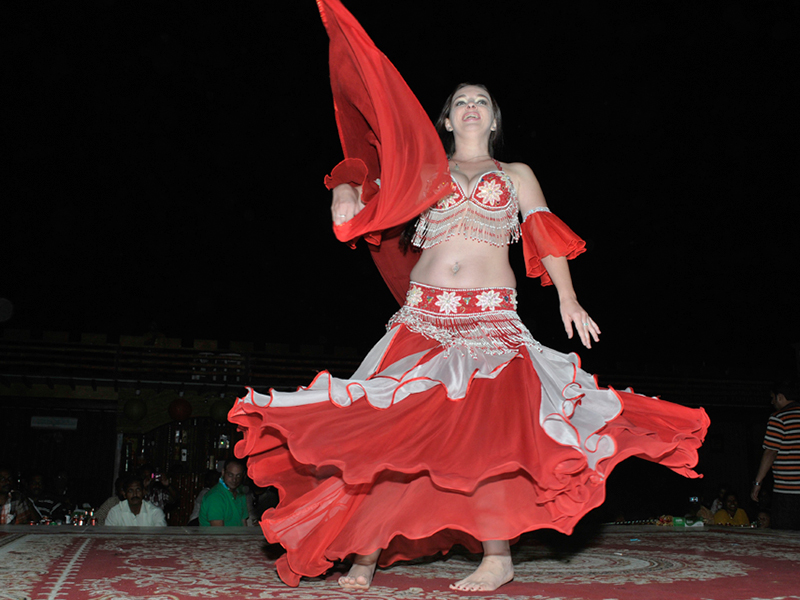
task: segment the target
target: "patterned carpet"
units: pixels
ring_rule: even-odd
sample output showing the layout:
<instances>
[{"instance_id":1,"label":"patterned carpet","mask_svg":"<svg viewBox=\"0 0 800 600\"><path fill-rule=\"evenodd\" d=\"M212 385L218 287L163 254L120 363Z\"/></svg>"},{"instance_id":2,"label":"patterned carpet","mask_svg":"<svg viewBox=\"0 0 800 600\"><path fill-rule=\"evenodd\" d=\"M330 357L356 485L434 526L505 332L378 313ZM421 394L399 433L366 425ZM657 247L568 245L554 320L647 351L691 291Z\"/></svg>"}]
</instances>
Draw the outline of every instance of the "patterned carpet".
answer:
<instances>
[{"instance_id":1,"label":"patterned carpet","mask_svg":"<svg viewBox=\"0 0 800 600\"><path fill-rule=\"evenodd\" d=\"M531 535L514 547L515 580L493 594L460 594L447 589L448 582L465 577L475 566L477 557L457 553L444 559L417 561L378 571L372 589L356 596L365 600L407 599L438 600L477 597L507 600L618 600L653 598L724 600L800 600L800 535L766 531L722 529L682 530L652 527L609 527L581 543L558 536ZM281 598L295 600L339 599L353 597L336 586L337 571L323 578L303 580L299 588L288 588L279 581L273 569L276 548L267 546L256 529L232 533L208 534L196 528L139 531L107 528L43 528L5 527L0 531L0 597L4 600L126 600L134 598L157 600Z\"/></svg>"}]
</instances>

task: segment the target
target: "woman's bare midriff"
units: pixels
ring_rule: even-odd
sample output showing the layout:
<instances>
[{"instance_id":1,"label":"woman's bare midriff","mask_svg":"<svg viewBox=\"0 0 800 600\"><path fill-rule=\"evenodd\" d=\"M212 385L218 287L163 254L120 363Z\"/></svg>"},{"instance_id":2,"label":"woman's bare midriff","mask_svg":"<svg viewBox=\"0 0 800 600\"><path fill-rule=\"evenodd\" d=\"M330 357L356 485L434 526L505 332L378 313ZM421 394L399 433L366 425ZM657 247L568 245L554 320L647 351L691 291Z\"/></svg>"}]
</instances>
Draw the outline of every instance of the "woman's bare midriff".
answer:
<instances>
[{"instance_id":1,"label":"woman's bare midriff","mask_svg":"<svg viewBox=\"0 0 800 600\"><path fill-rule=\"evenodd\" d=\"M516 280L508 260L508 246L497 247L487 243L468 239L461 235L457 235L444 242L423 251L419 261L411 272L411 281L438 287L449 288L516 287Z\"/></svg>"}]
</instances>

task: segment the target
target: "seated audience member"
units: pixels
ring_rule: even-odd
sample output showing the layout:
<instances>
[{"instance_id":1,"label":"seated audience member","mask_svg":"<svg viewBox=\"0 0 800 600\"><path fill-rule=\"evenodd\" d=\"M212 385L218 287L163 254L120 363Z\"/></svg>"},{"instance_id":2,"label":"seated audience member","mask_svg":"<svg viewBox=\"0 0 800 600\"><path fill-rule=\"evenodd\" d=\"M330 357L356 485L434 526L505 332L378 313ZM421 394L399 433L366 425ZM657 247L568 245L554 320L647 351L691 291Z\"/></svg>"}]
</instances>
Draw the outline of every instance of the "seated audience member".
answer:
<instances>
[{"instance_id":1,"label":"seated audience member","mask_svg":"<svg viewBox=\"0 0 800 600\"><path fill-rule=\"evenodd\" d=\"M5 467L0 467L0 525L15 525L26 524L39 521L38 514L25 496L25 495L13 489L15 480L13 471L9 468Z\"/></svg>"},{"instance_id":2,"label":"seated audience member","mask_svg":"<svg viewBox=\"0 0 800 600\"><path fill-rule=\"evenodd\" d=\"M139 468L137 473L141 480L144 487L144 499L158 507L166 514L170 508L174 507L178 503L179 495L177 490L168 476L164 475L157 476L150 465L144 465Z\"/></svg>"},{"instance_id":3,"label":"seated audience member","mask_svg":"<svg viewBox=\"0 0 800 600\"><path fill-rule=\"evenodd\" d=\"M706 524L712 524L714 521L714 516L709 509L704 506L700 505L696 513L695 518L702 520Z\"/></svg>"},{"instance_id":4,"label":"seated audience member","mask_svg":"<svg viewBox=\"0 0 800 600\"><path fill-rule=\"evenodd\" d=\"M247 524L249 514L246 495L239 490L245 474L245 466L243 462L237 459L227 460L222 476L217 484L203 498L199 513L199 521L201 526L243 526Z\"/></svg>"},{"instance_id":5,"label":"seated audience member","mask_svg":"<svg viewBox=\"0 0 800 600\"><path fill-rule=\"evenodd\" d=\"M716 489L716 495L709 508L712 515L714 515L719 511L723 509L725 504L725 500L728 492L728 484L719 484Z\"/></svg>"},{"instance_id":6,"label":"seated audience member","mask_svg":"<svg viewBox=\"0 0 800 600\"><path fill-rule=\"evenodd\" d=\"M45 476L41 473L35 472L30 477L27 484L28 499L38 515L40 519L47 519L55 520L63 516L68 511L69 507L63 506L60 500L49 494L47 489Z\"/></svg>"},{"instance_id":7,"label":"seated audience member","mask_svg":"<svg viewBox=\"0 0 800 600\"><path fill-rule=\"evenodd\" d=\"M757 518L758 528L765 529L770 528L771 520L769 512L762 510L758 512Z\"/></svg>"},{"instance_id":8,"label":"seated audience member","mask_svg":"<svg viewBox=\"0 0 800 600\"><path fill-rule=\"evenodd\" d=\"M189 518L187 525L190 526L199 526L199 514L203 499L207 492L217 484L220 478L219 472L215 470L210 469L206 471L204 482L204 487L198 494L195 500L193 510Z\"/></svg>"},{"instance_id":9,"label":"seated audience member","mask_svg":"<svg viewBox=\"0 0 800 600\"><path fill-rule=\"evenodd\" d=\"M105 501L94 513L97 525L104 525L107 517L111 509L125 499L125 494L123 488L123 477L118 477L115 482L114 488L116 493Z\"/></svg>"},{"instance_id":10,"label":"seated audience member","mask_svg":"<svg viewBox=\"0 0 800 600\"><path fill-rule=\"evenodd\" d=\"M53 488L53 496L61 505L62 515L70 512L73 505L70 493L70 482L68 472L62 469L55 477Z\"/></svg>"},{"instance_id":11,"label":"seated audience member","mask_svg":"<svg viewBox=\"0 0 800 600\"><path fill-rule=\"evenodd\" d=\"M277 506L279 502L279 496L278 491L275 487L271 486L264 488L260 488L254 485L252 493L254 498L253 505L251 512L251 516L255 516L252 523L258 523L266 510Z\"/></svg>"},{"instance_id":12,"label":"seated audience member","mask_svg":"<svg viewBox=\"0 0 800 600\"><path fill-rule=\"evenodd\" d=\"M247 525L253 525L258 524L262 513L258 513L256 510L256 497L254 492L255 486L252 481L246 477L246 469L244 482L237 491L237 494L245 495L247 508L248 508L248 516Z\"/></svg>"},{"instance_id":13,"label":"seated audience member","mask_svg":"<svg viewBox=\"0 0 800 600\"><path fill-rule=\"evenodd\" d=\"M111 508L105 521L105 526L126 526L159 527L167 525L164 513L160 508L143 499L144 493L144 487L138 476L127 478L124 485L125 500Z\"/></svg>"},{"instance_id":14,"label":"seated audience member","mask_svg":"<svg viewBox=\"0 0 800 600\"><path fill-rule=\"evenodd\" d=\"M719 525L727 525L748 526L750 522L746 512L738 506L738 500L736 494L732 493L728 493L725 498L725 504L723 509L721 509L714 514L714 524Z\"/></svg>"},{"instance_id":15,"label":"seated audience member","mask_svg":"<svg viewBox=\"0 0 800 600\"><path fill-rule=\"evenodd\" d=\"M690 507L689 511L686 515L687 519L701 520L705 524L709 524L713 523L713 515L708 508L701 504L698 496L690 497Z\"/></svg>"}]
</instances>

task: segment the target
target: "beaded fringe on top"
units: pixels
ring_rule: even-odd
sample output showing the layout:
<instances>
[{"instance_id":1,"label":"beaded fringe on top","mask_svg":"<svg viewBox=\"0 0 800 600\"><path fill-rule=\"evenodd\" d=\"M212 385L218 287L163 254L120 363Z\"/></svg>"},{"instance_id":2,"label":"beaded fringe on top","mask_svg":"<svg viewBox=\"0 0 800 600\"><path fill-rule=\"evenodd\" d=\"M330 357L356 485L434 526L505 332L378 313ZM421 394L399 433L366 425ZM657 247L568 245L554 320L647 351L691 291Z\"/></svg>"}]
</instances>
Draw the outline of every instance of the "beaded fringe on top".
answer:
<instances>
[{"instance_id":1,"label":"beaded fringe on top","mask_svg":"<svg viewBox=\"0 0 800 600\"><path fill-rule=\"evenodd\" d=\"M518 210L516 202L511 202L503 209L489 210L468 200L447 208L426 211L419 218L412 244L417 247L426 249L445 241L454 235L461 234L469 239L486 242L495 246L504 246L518 240L520 236L520 227L518 219ZM447 203L447 198L442 203Z\"/></svg>"}]
</instances>

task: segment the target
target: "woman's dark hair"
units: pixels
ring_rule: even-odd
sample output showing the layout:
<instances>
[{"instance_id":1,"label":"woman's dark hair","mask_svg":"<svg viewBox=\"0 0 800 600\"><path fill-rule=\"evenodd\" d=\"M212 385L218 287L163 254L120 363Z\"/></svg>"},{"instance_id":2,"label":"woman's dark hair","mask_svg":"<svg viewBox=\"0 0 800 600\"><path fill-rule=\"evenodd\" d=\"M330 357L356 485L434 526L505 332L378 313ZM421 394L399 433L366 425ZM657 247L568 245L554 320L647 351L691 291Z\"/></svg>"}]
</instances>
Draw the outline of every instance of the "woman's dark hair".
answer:
<instances>
[{"instance_id":1,"label":"woman's dark hair","mask_svg":"<svg viewBox=\"0 0 800 600\"><path fill-rule=\"evenodd\" d=\"M494 119L496 123L496 130L491 132L489 140L489 153L491 157L495 157L496 152L502 147L502 120L501 111L495 99L491 94L486 86L482 84L475 84L466 82L458 85L448 97L436 122L435 126L446 152L449 157L455 152L455 142L453 133L449 131L445 128L445 120L449 117L453 101L458 91L467 86L474 86L483 89L489 97L491 104Z\"/></svg>"}]
</instances>

